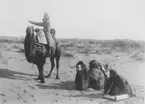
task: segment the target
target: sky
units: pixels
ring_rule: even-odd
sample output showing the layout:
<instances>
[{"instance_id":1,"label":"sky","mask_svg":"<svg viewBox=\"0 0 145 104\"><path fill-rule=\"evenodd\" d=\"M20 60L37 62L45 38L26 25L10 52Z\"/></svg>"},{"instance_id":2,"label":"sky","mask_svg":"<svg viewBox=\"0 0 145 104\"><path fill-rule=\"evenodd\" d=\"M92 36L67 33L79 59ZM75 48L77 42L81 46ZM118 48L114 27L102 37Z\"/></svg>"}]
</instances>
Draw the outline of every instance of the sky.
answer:
<instances>
[{"instance_id":1,"label":"sky","mask_svg":"<svg viewBox=\"0 0 145 104\"><path fill-rule=\"evenodd\" d=\"M95 39L126 39L141 40L145 40L145 0L0 0L0 35L3 36L11 36L24 37L26 34L25 29L26 31L27 25L28 26L32 25L27 21L30 20L38 22L41 22L44 14L46 11L49 15L51 24L51 27L55 28L56 32L56 38L72 38Z\"/></svg>"}]
</instances>

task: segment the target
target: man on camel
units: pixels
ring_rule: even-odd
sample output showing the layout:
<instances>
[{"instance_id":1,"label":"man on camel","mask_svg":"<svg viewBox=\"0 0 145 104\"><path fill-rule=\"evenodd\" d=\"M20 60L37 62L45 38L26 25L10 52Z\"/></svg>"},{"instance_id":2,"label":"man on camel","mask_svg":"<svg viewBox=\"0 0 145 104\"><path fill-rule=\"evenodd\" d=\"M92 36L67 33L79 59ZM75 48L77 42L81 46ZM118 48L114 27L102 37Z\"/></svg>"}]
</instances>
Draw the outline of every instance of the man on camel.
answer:
<instances>
[{"instance_id":1,"label":"man on camel","mask_svg":"<svg viewBox=\"0 0 145 104\"><path fill-rule=\"evenodd\" d=\"M53 50L52 48L56 48L56 41L55 36L52 36L51 31L50 22L49 21L49 17L48 13L44 13L44 18L43 16L42 22L37 22L29 21L29 23L39 26L42 26L43 28L43 30L39 29L34 30L36 31L36 35L38 40L38 43L43 44L48 46L47 51L48 49L48 54L51 55Z\"/></svg>"}]
</instances>

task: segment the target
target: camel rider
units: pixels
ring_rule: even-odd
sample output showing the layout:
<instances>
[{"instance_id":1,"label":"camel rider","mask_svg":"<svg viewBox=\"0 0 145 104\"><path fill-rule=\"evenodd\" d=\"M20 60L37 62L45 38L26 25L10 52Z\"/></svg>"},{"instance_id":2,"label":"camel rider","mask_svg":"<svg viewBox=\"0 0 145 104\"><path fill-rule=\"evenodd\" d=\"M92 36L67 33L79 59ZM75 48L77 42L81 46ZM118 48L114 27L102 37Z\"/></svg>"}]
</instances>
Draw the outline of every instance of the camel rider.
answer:
<instances>
[{"instance_id":1,"label":"camel rider","mask_svg":"<svg viewBox=\"0 0 145 104\"><path fill-rule=\"evenodd\" d=\"M45 37L44 35L45 39L44 39L43 39L43 45L44 44L49 44L48 45L49 49L49 52L50 56L52 52L52 48L54 45L54 40L51 34L50 33L50 26L49 17L48 13L44 13L44 18L43 16L42 22L37 22L29 21L30 23L38 26L42 26L43 27L43 31L40 32L41 35L45 34ZM44 34L43 32L44 30ZM44 40L47 40L46 41L45 41ZM47 42L47 43L46 42L47 41Z\"/></svg>"}]
</instances>

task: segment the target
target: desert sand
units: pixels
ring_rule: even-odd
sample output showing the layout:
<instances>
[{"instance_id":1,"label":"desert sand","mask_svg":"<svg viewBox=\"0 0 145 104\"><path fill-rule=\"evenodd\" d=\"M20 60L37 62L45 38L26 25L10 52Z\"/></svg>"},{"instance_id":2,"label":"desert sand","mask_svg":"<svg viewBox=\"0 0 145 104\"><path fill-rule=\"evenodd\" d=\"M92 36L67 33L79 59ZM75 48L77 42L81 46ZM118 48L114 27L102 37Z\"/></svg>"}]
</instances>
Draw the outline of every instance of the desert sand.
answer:
<instances>
[{"instance_id":1,"label":"desert sand","mask_svg":"<svg viewBox=\"0 0 145 104\"><path fill-rule=\"evenodd\" d=\"M70 42L67 40L60 40L60 44L62 47L62 56L60 62L60 67L59 72L60 78L59 80L55 79L56 75L56 68L54 68L51 78L45 78L45 83L43 84L33 79L37 77L38 73L37 67L35 65L28 63L24 55L23 43L18 41L18 39L12 41L8 40L9 41L1 41L0 44L0 104L77 104L117 104L144 104L144 96L145 96L144 92L145 80L144 82L145 76L145 53L144 49L140 48L139 49L135 47L134 49L128 52L116 51L110 52L106 50L98 52L96 49L92 48L90 50L83 47L89 47L87 46L83 46L83 44L87 45L88 44L92 46L97 47L98 50L104 48L96 43L92 41L88 43L84 43L88 40L82 41L77 40L76 46L74 41L72 39ZM136 96L125 100L116 102L106 99L101 98L102 92L91 89L91 88L85 91L79 91L75 90L74 80L76 72L75 67L76 63L80 60L84 61L87 66L91 59L95 59L103 63L107 63L120 74L126 78L130 84L133 91ZM48 74L50 70L50 62L48 57L47 61L44 67L44 75ZM77 46L80 50L76 49Z\"/></svg>"}]
</instances>

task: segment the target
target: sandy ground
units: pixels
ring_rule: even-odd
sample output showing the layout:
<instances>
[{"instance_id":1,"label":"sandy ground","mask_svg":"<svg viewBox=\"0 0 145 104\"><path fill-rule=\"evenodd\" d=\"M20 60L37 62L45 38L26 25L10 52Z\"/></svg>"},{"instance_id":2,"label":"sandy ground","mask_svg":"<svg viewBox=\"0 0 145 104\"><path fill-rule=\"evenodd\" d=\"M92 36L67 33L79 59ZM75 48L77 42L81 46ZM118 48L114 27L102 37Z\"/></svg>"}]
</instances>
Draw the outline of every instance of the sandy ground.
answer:
<instances>
[{"instance_id":1,"label":"sandy ground","mask_svg":"<svg viewBox=\"0 0 145 104\"><path fill-rule=\"evenodd\" d=\"M14 49L10 51L1 49L0 70L0 104L76 104L74 103L81 104L135 104L143 104L144 102L144 97L145 73L144 66L145 68L145 61L138 61L131 58L131 54L116 53L112 54L104 55L100 55L90 54L92 55L75 54L73 58L66 57L62 57L60 61L60 71L59 69L60 80L55 79L56 75L56 68L54 68L53 73L51 78L45 78L45 84L38 83L40 82L33 79L37 77L38 71L35 65L28 63L25 58L23 53L18 52ZM88 66L88 62L93 59L96 59L103 63L107 63L109 64L128 80L131 85L133 91L136 95L137 96L126 100L116 102L109 100L101 98L100 96L102 92L91 89L89 89L86 91L76 91L74 87L74 79L76 71L75 68L76 63L80 60L83 60ZM50 63L49 58L48 58L44 68L44 74L47 75L50 69Z\"/></svg>"}]
</instances>

